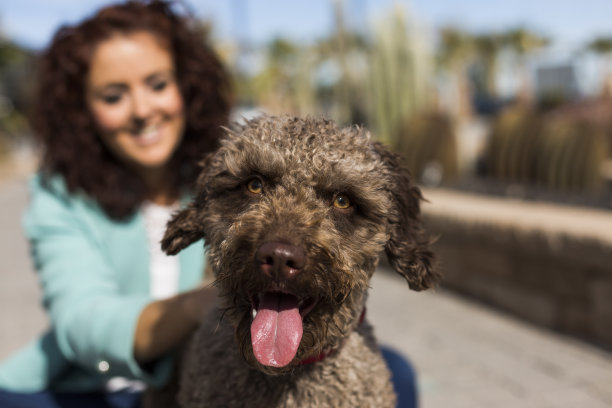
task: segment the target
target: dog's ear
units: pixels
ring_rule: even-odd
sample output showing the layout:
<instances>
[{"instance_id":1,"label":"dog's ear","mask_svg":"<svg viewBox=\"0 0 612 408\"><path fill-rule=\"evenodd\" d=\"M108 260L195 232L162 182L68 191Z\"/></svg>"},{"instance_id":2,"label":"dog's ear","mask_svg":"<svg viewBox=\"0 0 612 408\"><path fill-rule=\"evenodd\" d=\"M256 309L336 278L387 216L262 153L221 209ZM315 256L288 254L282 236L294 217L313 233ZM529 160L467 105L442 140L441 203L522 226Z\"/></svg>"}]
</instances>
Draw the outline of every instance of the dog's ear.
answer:
<instances>
[{"instance_id":1,"label":"dog's ear","mask_svg":"<svg viewBox=\"0 0 612 408\"><path fill-rule=\"evenodd\" d=\"M195 199L190 202L186 208L175 213L167 224L165 233L161 243L162 250L170 255L174 255L191 244L206 237L202 228L203 209L198 207L197 203L203 204L207 202L207 193L206 188L208 176L208 170L214 154L208 154L197 164L201 171L196 183L197 194Z\"/></svg>"},{"instance_id":2,"label":"dog's ear","mask_svg":"<svg viewBox=\"0 0 612 408\"><path fill-rule=\"evenodd\" d=\"M170 255L174 255L194 242L204 237L199 217L199 212L192 202L188 207L176 213L168 223L164 236L161 242L161 246L163 251Z\"/></svg>"},{"instance_id":3,"label":"dog's ear","mask_svg":"<svg viewBox=\"0 0 612 408\"><path fill-rule=\"evenodd\" d=\"M390 220L390 237L384 248L392 268L406 279L411 289L418 291L430 288L436 285L442 277L436 268L434 255L430 249L431 240L425 234L420 217L420 202L423 198L419 188L411 182L411 178L407 169L402 165L400 156L391 152L380 143L374 142L374 147L391 174L391 183L389 190L394 202L395 210Z\"/></svg>"}]
</instances>

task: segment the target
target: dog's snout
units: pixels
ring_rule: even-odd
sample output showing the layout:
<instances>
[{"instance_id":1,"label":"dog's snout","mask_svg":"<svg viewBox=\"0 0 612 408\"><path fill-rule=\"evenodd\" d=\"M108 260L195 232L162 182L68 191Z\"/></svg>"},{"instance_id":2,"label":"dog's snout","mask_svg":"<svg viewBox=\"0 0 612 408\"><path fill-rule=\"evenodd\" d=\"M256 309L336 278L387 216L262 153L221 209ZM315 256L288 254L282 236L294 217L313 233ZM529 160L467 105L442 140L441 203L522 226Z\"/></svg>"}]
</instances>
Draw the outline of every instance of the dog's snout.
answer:
<instances>
[{"instance_id":1,"label":"dog's snout","mask_svg":"<svg viewBox=\"0 0 612 408\"><path fill-rule=\"evenodd\" d=\"M304 268L306 261L306 257L304 251L299 247L292 245L279 242L264 242L258 249L256 253L256 261L264 274L270 277L290 279L297 275Z\"/></svg>"}]
</instances>

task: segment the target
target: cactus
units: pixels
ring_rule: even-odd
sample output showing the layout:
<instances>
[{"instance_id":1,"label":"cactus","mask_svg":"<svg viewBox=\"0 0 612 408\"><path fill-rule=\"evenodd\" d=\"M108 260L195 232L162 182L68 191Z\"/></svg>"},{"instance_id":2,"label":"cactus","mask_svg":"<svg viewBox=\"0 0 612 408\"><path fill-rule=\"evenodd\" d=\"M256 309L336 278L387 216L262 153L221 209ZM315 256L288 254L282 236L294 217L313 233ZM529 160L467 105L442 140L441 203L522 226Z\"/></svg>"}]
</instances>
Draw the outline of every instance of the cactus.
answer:
<instances>
[{"instance_id":1,"label":"cactus","mask_svg":"<svg viewBox=\"0 0 612 408\"><path fill-rule=\"evenodd\" d=\"M508 110L502 113L493 124L486 155L487 168L491 177L499 181L515 183L527 183L534 178L534 165L537 149L540 121L533 112L519 108Z\"/></svg>"},{"instance_id":2,"label":"cactus","mask_svg":"<svg viewBox=\"0 0 612 408\"><path fill-rule=\"evenodd\" d=\"M583 192L598 193L606 186L601 170L602 166L608 155L609 147L605 132L601 127L587 121L556 116L544 118L530 111L518 109L504 112L497 120L492 129L486 154L486 159L491 179L503 182L536 185L547 189L568 192Z\"/></svg>"},{"instance_id":3,"label":"cactus","mask_svg":"<svg viewBox=\"0 0 612 408\"><path fill-rule=\"evenodd\" d=\"M407 168L424 184L436 184L450 180L456 177L458 172L458 162L456 138L452 121L449 117L438 113L415 116L405 120L398 128L394 137L396 141L395 150L404 156ZM439 173L439 180L432 179L432 176L425 173L432 170Z\"/></svg>"},{"instance_id":4,"label":"cactus","mask_svg":"<svg viewBox=\"0 0 612 408\"><path fill-rule=\"evenodd\" d=\"M605 133L602 129L592 123L570 119L549 120L542 131L543 141L541 146L540 163L538 174L538 180L546 187L567 192L589 192L593 193L600 192L605 186L605 181L601 172L602 164L606 159L609 148Z\"/></svg>"},{"instance_id":5,"label":"cactus","mask_svg":"<svg viewBox=\"0 0 612 408\"><path fill-rule=\"evenodd\" d=\"M392 13L378 23L374 31L374 43L370 49L369 60L370 64L369 83L369 111L370 121L379 139L385 143L392 146L398 144L393 140L398 134L397 129L404 119L420 111L428 104L429 87L429 81L433 63L431 54L425 47L421 32L416 28L414 23L408 21L406 15L399 7Z\"/></svg>"}]
</instances>

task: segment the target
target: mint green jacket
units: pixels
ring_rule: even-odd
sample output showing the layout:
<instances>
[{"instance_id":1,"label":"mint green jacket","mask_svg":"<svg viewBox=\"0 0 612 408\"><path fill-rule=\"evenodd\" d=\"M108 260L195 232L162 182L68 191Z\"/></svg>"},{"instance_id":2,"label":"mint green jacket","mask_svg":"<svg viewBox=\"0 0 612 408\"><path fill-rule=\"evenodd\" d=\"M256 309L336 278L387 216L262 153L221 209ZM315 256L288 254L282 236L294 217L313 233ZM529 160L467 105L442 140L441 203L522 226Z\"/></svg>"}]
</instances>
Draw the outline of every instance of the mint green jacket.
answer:
<instances>
[{"instance_id":1,"label":"mint green jacket","mask_svg":"<svg viewBox=\"0 0 612 408\"><path fill-rule=\"evenodd\" d=\"M17 353L0 363L0 389L27 392L46 390L69 391L88 391L101 389L109 378L120 376L142 380L151 385L162 385L169 379L173 361L172 356L168 356L144 369L135 361L133 354L133 339L138 318L145 306L152 301L150 295L149 258L146 234L140 213L124 222L111 221L94 201L83 195L69 195L61 178L52 178L49 189L43 188L40 177L36 175L30 183L31 202L24 218L24 227L31 246L32 255L43 291L43 304L50 318L50 327L47 332ZM180 252L180 266L179 289L183 291L194 287L202 280L205 262L203 244L202 240Z\"/></svg>"}]
</instances>

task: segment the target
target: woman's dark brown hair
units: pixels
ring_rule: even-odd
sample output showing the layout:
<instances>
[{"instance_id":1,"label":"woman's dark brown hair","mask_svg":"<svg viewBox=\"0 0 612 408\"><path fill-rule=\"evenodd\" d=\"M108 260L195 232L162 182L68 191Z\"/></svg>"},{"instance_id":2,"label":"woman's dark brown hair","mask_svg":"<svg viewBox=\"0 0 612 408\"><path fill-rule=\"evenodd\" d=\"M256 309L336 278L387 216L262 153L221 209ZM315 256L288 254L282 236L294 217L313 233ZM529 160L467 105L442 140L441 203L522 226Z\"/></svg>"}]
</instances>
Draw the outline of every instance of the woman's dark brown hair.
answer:
<instances>
[{"instance_id":1,"label":"woman's dark brown hair","mask_svg":"<svg viewBox=\"0 0 612 408\"><path fill-rule=\"evenodd\" d=\"M182 141L170 161L170 174L177 193L191 189L198 172L197 163L205 153L216 148L222 125L227 124L231 102L229 76L214 52L205 42L204 34L196 28L194 22L175 13L169 3L157 0L149 1L143 0L114 5L101 9L92 17L77 25L59 28L46 52L41 57L36 94L33 127L43 147L41 169L45 179L58 174L62 176L70 193L83 192L95 199L110 217L120 220L132 214L145 198L146 191L144 182L111 154L99 138L94 121L85 101L86 80L93 51L96 45L117 33L127 34L139 31L150 32L168 45L174 59L175 72L185 107L186 125Z\"/></svg>"}]
</instances>

